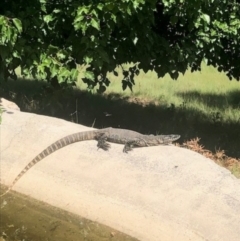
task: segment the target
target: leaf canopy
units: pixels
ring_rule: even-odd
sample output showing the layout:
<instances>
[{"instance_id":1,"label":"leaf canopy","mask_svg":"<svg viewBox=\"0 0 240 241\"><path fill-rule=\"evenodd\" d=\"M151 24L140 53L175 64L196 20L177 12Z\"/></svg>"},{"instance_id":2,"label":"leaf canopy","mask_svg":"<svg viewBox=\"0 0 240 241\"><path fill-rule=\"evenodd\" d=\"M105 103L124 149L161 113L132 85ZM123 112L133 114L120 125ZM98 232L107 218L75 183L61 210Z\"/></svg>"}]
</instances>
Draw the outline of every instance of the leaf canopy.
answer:
<instances>
[{"instance_id":1,"label":"leaf canopy","mask_svg":"<svg viewBox=\"0 0 240 241\"><path fill-rule=\"evenodd\" d=\"M1 0L0 7L0 79L3 80L9 77L16 79L15 69L20 66L23 75L49 81L56 77L59 83L74 85L77 78L77 65L87 65L83 81L93 88L98 85L100 91L105 90L111 81L107 78L107 72L112 72L116 75L116 68L126 63L132 63L133 67L126 69L122 68L123 74L123 88L131 88L134 83L134 77L141 68L144 72L155 71L161 77L168 73L173 79L177 79L180 73L184 74L189 67L193 71L200 70L202 61L206 61L208 65L212 65L227 74L230 79L234 77L239 81L240 75L240 4L235 0L194 0L190 1L184 0L111 0L106 1L76 0L21 0L15 1Z\"/></svg>"}]
</instances>

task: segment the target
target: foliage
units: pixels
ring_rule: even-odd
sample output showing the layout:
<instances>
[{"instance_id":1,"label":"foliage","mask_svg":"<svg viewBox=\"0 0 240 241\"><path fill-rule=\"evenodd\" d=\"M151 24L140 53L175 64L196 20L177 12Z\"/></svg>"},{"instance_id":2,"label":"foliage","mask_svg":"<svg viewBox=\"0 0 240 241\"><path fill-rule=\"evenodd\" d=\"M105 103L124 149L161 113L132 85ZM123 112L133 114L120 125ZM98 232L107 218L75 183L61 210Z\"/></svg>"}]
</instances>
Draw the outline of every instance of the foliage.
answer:
<instances>
[{"instance_id":1,"label":"foliage","mask_svg":"<svg viewBox=\"0 0 240 241\"><path fill-rule=\"evenodd\" d=\"M234 77L240 79L240 50L239 46L240 36L240 6L236 0L194 0L190 1L182 0L110 0L106 1L74 0L21 0L15 1L1 0L0 7L0 79L6 79L10 77L16 80L15 68L20 66L24 76L32 76L37 79L50 81L57 86L74 85L78 75L77 65L87 65L83 80L91 89L97 85L100 92L104 92L110 81L107 76L107 72L112 72L117 76L116 67L126 63L134 63L129 69L122 68L123 78L123 89L132 87L134 83L134 76L139 74L139 69L146 71L153 70L162 78L168 72L173 79L177 79L180 73L184 74L188 67L193 71L200 69L202 60L206 60L208 64L217 67L219 71L225 71L230 79Z\"/></svg>"}]
</instances>

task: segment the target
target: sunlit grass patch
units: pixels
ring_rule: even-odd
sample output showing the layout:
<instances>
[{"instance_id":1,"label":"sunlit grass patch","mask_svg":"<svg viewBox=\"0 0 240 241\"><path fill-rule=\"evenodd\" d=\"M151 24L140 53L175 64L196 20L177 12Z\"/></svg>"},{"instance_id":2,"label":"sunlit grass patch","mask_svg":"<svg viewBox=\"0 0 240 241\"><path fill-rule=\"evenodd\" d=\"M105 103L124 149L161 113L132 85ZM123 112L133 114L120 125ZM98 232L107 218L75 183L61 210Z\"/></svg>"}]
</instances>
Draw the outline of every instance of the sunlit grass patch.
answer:
<instances>
[{"instance_id":1,"label":"sunlit grass patch","mask_svg":"<svg viewBox=\"0 0 240 241\"><path fill-rule=\"evenodd\" d=\"M196 72L192 73L189 71L183 76L181 75L178 80L172 80L168 74L164 78L158 79L156 73L150 71L146 74L141 70L139 76L136 77L132 92L128 89L123 92L122 88L121 79L123 77L120 72L118 78L112 74L108 74L111 81L110 85L107 89L106 94L113 93L117 93L123 96L135 97L139 97L162 106L195 109L214 121L229 122L240 122L240 83L235 80L230 81L224 73L219 73L215 68L202 65L202 72ZM79 76L78 87L87 89L83 82L80 80L81 76Z\"/></svg>"}]
</instances>

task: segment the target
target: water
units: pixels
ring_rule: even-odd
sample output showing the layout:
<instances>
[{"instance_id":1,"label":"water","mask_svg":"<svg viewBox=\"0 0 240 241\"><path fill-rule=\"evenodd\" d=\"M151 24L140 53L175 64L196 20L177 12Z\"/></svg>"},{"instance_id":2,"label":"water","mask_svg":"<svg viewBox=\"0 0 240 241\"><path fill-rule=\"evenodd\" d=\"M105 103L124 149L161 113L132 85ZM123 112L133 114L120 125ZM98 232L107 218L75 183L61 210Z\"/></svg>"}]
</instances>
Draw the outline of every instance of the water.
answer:
<instances>
[{"instance_id":1,"label":"water","mask_svg":"<svg viewBox=\"0 0 240 241\"><path fill-rule=\"evenodd\" d=\"M86 219L36 200L24 195L19 194L15 192L11 192L0 199L0 241L45 241L88 241L136 241L138 240L116 230L101 224ZM2 194L5 187L1 186L0 188Z\"/></svg>"}]
</instances>

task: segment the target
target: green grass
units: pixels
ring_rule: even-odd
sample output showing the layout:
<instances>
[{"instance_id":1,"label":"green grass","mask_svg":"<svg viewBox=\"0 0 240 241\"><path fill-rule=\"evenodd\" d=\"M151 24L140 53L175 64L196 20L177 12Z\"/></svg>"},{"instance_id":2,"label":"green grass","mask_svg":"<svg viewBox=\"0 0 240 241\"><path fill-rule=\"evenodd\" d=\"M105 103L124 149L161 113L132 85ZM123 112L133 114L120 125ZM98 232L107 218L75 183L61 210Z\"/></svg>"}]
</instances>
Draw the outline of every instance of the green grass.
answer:
<instances>
[{"instance_id":1,"label":"green grass","mask_svg":"<svg viewBox=\"0 0 240 241\"><path fill-rule=\"evenodd\" d=\"M182 74L177 81L173 81L168 74L163 79L158 79L156 73L152 72L144 73L142 70L136 78L135 84L133 87L133 93L128 89L125 91L122 90L121 81L122 76L116 77L112 74L108 74L111 81L111 83L105 94L116 93L126 97L138 97L147 101L152 101L161 106L162 105L174 106L176 108L186 108L195 110L213 121L230 122L240 122L240 82L235 80L229 81L228 77L223 73L219 73L215 68L202 65L202 72L193 72L187 71L184 76ZM81 80L81 76L80 74L77 86L81 89L86 89L85 85Z\"/></svg>"},{"instance_id":2,"label":"green grass","mask_svg":"<svg viewBox=\"0 0 240 241\"><path fill-rule=\"evenodd\" d=\"M240 166L239 168L240 164L234 164L233 166L229 168L229 169L233 175L240 179Z\"/></svg>"}]
</instances>

